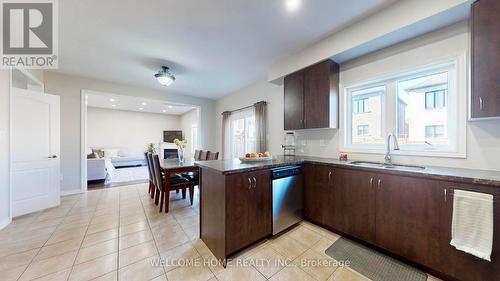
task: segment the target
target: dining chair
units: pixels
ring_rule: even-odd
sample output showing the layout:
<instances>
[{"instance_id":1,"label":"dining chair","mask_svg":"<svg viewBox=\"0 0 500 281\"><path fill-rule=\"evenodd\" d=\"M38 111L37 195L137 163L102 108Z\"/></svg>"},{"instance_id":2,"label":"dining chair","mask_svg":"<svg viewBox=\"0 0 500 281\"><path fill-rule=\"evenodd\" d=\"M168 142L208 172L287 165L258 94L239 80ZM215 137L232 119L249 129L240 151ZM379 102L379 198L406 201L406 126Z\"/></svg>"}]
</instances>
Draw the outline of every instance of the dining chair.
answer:
<instances>
[{"instance_id":1,"label":"dining chair","mask_svg":"<svg viewBox=\"0 0 500 281\"><path fill-rule=\"evenodd\" d=\"M151 198L154 198L155 186L154 188L153 178L152 167L150 157L151 159L151 153L147 152L144 153L148 170L149 180L149 185L148 192L151 196Z\"/></svg>"},{"instance_id":2,"label":"dining chair","mask_svg":"<svg viewBox=\"0 0 500 281\"><path fill-rule=\"evenodd\" d=\"M219 152L214 152L208 151L207 154L208 154L207 156L207 160L218 160Z\"/></svg>"},{"instance_id":3,"label":"dining chair","mask_svg":"<svg viewBox=\"0 0 500 281\"><path fill-rule=\"evenodd\" d=\"M156 154L152 156L153 168L153 172L155 181L156 191L157 194L155 198L155 203L160 203L160 212L164 211L163 210L163 206L165 206L165 212L168 213L169 209L170 191L178 190L182 190L185 195L185 189L190 187L190 183L189 180L176 174L175 175L171 175L169 179L165 179L160 166L159 158L160 157ZM170 190L165 190L165 180L170 180Z\"/></svg>"},{"instance_id":4,"label":"dining chair","mask_svg":"<svg viewBox=\"0 0 500 281\"><path fill-rule=\"evenodd\" d=\"M207 160L208 155L208 151L203 151L203 149L200 153L199 161L203 161Z\"/></svg>"},{"instance_id":5,"label":"dining chair","mask_svg":"<svg viewBox=\"0 0 500 281\"><path fill-rule=\"evenodd\" d=\"M199 160L200 158L200 156L201 150L195 150L194 154L194 158L195 160Z\"/></svg>"}]
</instances>

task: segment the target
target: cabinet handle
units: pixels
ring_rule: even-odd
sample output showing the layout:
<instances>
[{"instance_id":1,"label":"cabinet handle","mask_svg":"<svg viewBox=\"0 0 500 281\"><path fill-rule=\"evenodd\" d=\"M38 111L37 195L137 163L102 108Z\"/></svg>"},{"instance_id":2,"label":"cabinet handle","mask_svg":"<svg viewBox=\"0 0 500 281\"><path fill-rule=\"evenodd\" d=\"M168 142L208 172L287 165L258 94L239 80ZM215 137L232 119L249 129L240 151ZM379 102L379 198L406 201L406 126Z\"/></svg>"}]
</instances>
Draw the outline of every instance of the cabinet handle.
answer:
<instances>
[{"instance_id":1,"label":"cabinet handle","mask_svg":"<svg viewBox=\"0 0 500 281\"><path fill-rule=\"evenodd\" d=\"M484 111L484 102L482 97L479 97L479 104L481 112L483 109Z\"/></svg>"},{"instance_id":2,"label":"cabinet handle","mask_svg":"<svg viewBox=\"0 0 500 281\"><path fill-rule=\"evenodd\" d=\"M444 200L446 203L447 199L447 190L448 189L444 188Z\"/></svg>"},{"instance_id":3,"label":"cabinet handle","mask_svg":"<svg viewBox=\"0 0 500 281\"><path fill-rule=\"evenodd\" d=\"M373 177L371 177L370 180L370 187L373 187Z\"/></svg>"},{"instance_id":4,"label":"cabinet handle","mask_svg":"<svg viewBox=\"0 0 500 281\"><path fill-rule=\"evenodd\" d=\"M253 188L252 187L252 185L251 178L248 178L249 185L248 188L249 189Z\"/></svg>"},{"instance_id":5,"label":"cabinet handle","mask_svg":"<svg viewBox=\"0 0 500 281\"><path fill-rule=\"evenodd\" d=\"M381 179L379 179L378 182L378 187L380 190L381 184Z\"/></svg>"},{"instance_id":6,"label":"cabinet handle","mask_svg":"<svg viewBox=\"0 0 500 281\"><path fill-rule=\"evenodd\" d=\"M257 185L257 181L255 177L253 177L254 183L254 187L255 189Z\"/></svg>"},{"instance_id":7,"label":"cabinet handle","mask_svg":"<svg viewBox=\"0 0 500 281\"><path fill-rule=\"evenodd\" d=\"M329 171L328 176L328 181L330 181L332 173L333 172Z\"/></svg>"}]
</instances>

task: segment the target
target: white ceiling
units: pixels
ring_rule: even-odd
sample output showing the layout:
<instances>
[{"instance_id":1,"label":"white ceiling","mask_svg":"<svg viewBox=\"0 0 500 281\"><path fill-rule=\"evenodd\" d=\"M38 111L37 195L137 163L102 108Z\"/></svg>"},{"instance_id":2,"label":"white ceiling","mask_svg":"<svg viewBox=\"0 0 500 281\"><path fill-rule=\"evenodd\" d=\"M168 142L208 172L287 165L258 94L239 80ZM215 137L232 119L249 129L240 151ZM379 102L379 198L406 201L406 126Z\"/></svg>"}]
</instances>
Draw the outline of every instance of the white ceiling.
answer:
<instances>
[{"instance_id":1,"label":"white ceiling","mask_svg":"<svg viewBox=\"0 0 500 281\"><path fill-rule=\"evenodd\" d=\"M288 55L325 36L396 0L301 0L301 6L293 13L284 8L286 0L150 0L146 1L128 0L59 0L60 9L59 40L59 72L166 91L173 93L211 98L218 98L241 88L259 79L265 79L267 67L278 58ZM176 83L164 89L152 76L162 65L169 66L177 77Z\"/></svg>"},{"instance_id":2,"label":"white ceiling","mask_svg":"<svg viewBox=\"0 0 500 281\"><path fill-rule=\"evenodd\" d=\"M109 109L152 113L174 115L180 115L196 108L195 106L170 103L162 101L146 99L136 97L119 95L113 94L90 91L86 91L86 103L88 107L93 107Z\"/></svg>"}]
</instances>

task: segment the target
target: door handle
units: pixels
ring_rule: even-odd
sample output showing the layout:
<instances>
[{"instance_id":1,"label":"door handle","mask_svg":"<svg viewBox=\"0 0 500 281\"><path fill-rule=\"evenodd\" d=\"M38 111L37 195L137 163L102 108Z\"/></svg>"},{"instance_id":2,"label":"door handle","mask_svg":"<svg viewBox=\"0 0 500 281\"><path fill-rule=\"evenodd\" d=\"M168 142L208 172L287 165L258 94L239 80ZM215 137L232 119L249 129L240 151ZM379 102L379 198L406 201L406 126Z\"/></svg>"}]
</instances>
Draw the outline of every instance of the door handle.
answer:
<instances>
[{"instance_id":1,"label":"door handle","mask_svg":"<svg viewBox=\"0 0 500 281\"><path fill-rule=\"evenodd\" d=\"M380 190L381 184L381 179L379 179L378 182L378 187Z\"/></svg>"},{"instance_id":2,"label":"door handle","mask_svg":"<svg viewBox=\"0 0 500 281\"><path fill-rule=\"evenodd\" d=\"M479 97L479 104L481 112L483 109L484 111L484 102L482 97Z\"/></svg>"},{"instance_id":3,"label":"door handle","mask_svg":"<svg viewBox=\"0 0 500 281\"><path fill-rule=\"evenodd\" d=\"M48 157L50 159L54 159L58 158L57 155L53 155Z\"/></svg>"},{"instance_id":4,"label":"door handle","mask_svg":"<svg viewBox=\"0 0 500 281\"><path fill-rule=\"evenodd\" d=\"M250 176L248 179L249 184L248 189L251 189L252 187L252 182Z\"/></svg>"},{"instance_id":5,"label":"door handle","mask_svg":"<svg viewBox=\"0 0 500 281\"><path fill-rule=\"evenodd\" d=\"M254 183L254 189L255 189L257 185L257 181L255 177L253 177Z\"/></svg>"}]
</instances>

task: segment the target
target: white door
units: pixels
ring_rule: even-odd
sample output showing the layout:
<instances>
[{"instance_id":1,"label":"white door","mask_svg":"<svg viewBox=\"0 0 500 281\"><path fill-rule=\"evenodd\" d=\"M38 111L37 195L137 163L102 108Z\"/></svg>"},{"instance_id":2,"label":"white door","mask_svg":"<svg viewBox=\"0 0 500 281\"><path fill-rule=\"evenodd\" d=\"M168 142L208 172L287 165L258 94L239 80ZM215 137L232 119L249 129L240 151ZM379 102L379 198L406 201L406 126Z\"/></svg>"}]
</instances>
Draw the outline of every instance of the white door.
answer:
<instances>
[{"instance_id":1,"label":"white door","mask_svg":"<svg viewBox=\"0 0 500 281\"><path fill-rule=\"evenodd\" d=\"M12 211L14 217L59 205L60 201L60 105L59 96L51 95L12 88L12 140L12 175Z\"/></svg>"}]
</instances>

